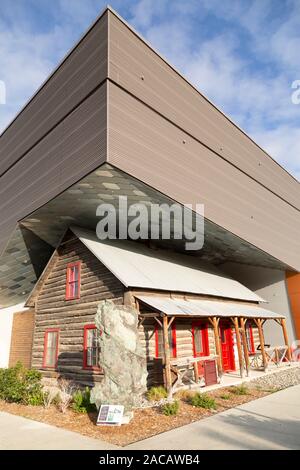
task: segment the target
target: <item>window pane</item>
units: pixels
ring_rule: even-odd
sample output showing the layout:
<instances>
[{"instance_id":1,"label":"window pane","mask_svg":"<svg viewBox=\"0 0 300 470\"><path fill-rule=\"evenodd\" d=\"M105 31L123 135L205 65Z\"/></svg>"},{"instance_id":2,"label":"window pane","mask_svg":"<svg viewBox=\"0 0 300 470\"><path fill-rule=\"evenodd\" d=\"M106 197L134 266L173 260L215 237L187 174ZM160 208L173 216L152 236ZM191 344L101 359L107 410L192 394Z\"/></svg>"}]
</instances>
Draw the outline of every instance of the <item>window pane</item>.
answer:
<instances>
[{"instance_id":1,"label":"window pane","mask_svg":"<svg viewBox=\"0 0 300 470\"><path fill-rule=\"evenodd\" d=\"M90 328L86 330L86 365L89 367L97 367L98 365L99 350L98 337L98 332L96 328Z\"/></svg>"},{"instance_id":2,"label":"window pane","mask_svg":"<svg viewBox=\"0 0 300 470\"><path fill-rule=\"evenodd\" d=\"M46 348L45 365L50 367L54 367L56 364L57 340L58 342L58 332L49 332L47 333L46 342Z\"/></svg>"},{"instance_id":3,"label":"window pane","mask_svg":"<svg viewBox=\"0 0 300 470\"><path fill-rule=\"evenodd\" d=\"M251 334L251 330L249 324L248 326L247 324L245 329L247 342L248 349L251 353L252 349Z\"/></svg>"},{"instance_id":4,"label":"window pane","mask_svg":"<svg viewBox=\"0 0 300 470\"><path fill-rule=\"evenodd\" d=\"M157 333L157 357L159 358L163 358L164 356L164 350L163 333L162 329L158 326ZM174 358L175 349L175 345L173 341L173 332L172 328L169 328L168 333L168 337L170 350L170 354L171 358Z\"/></svg>"},{"instance_id":5,"label":"window pane","mask_svg":"<svg viewBox=\"0 0 300 470\"><path fill-rule=\"evenodd\" d=\"M194 338L195 350L196 354L200 354L203 353L203 342L202 333L202 329L198 327L195 327L194 330Z\"/></svg>"},{"instance_id":6,"label":"window pane","mask_svg":"<svg viewBox=\"0 0 300 470\"><path fill-rule=\"evenodd\" d=\"M67 296L69 299L76 298L79 296L79 289L80 265L76 265L74 266L69 266L67 269Z\"/></svg>"}]
</instances>

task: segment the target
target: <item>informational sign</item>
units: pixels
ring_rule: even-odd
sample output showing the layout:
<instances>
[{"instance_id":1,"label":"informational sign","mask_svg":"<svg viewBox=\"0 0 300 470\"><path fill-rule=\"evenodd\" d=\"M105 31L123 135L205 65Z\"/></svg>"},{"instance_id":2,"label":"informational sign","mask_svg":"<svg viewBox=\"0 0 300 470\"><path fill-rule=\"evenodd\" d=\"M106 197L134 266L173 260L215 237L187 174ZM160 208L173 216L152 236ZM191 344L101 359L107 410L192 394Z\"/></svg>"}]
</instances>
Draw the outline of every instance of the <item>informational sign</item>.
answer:
<instances>
[{"instance_id":1,"label":"informational sign","mask_svg":"<svg viewBox=\"0 0 300 470\"><path fill-rule=\"evenodd\" d=\"M101 405L98 416L97 421L97 425L102 425L119 426L122 424L122 420L124 412L124 406L120 405Z\"/></svg>"}]
</instances>

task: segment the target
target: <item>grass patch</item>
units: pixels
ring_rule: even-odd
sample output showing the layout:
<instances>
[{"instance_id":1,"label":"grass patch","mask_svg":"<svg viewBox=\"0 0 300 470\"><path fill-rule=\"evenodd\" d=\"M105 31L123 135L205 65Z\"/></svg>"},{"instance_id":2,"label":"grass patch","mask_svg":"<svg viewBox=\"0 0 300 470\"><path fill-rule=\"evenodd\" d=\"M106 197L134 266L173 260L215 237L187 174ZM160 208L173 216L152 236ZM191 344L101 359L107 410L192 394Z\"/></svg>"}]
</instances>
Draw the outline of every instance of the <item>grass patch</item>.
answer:
<instances>
[{"instance_id":1,"label":"grass patch","mask_svg":"<svg viewBox=\"0 0 300 470\"><path fill-rule=\"evenodd\" d=\"M215 399L204 393L195 393L190 399L190 403L192 406L199 407L207 409L216 409L217 405Z\"/></svg>"},{"instance_id":2,"label":"grass patch","mask_svg":"<svg viewBox=\"0 0 300 470\"><path fill-rule=\"evenodd\" d=\"M174 401L169 403L164 404L161 408L163 414L167 416L173 416L178 414L179 408L179 401L177 400Z\"/></svg>"},{"instance_id":3,"label":"grass patch","mask_svg":"<svg viewBox=\"0 0 300 470\"><path fill-rule=\"evenodd\" d=\"M237 386L231 387L230 392L236 395L249 395L249 388L244 384L242 384Z\"/></svg>"},{"instance_id":4,"label":"grass patch","mask_svg":"<svg viewBox=\"0 0 300 470\"><path fill-rule=\"evenodd\" d=\"M229 393L225 393L221 395L220 394L220 398L223 400L230 400L231 396Z\"/></svg>"},{"instance_id":5,"label":"grass patch","mask_svg":"<svg viewBox=\"0 0 300 470\"><path fill-rule=\"evenodd\" d=\"M146 395L147 399L150 401L158 401L162 399L167 398L167 393L166 389L162 386L159 386L155 387L151 387L148 391Z\"/></svg>"}]
</instances>

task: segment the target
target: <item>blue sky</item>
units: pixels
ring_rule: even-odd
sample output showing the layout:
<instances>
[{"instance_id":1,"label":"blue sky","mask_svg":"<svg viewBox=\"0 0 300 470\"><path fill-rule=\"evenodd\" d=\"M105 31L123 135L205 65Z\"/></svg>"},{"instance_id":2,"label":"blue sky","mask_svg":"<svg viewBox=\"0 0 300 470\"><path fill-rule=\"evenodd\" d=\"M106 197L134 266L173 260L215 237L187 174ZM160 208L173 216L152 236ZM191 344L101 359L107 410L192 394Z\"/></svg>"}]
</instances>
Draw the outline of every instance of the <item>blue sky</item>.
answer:
<instances>
[{"instance_id":1,"label":"blue sky","mask_svg":"<svg viewBox=\"0 0 300 470\"><path fill-rule=\"evenodd\" d=\"M110 4L140 33L203 93L228 115L300 181L300 106L291 103L292 82L300 79L300 0L111 0ZM7 105L0 105L0 132L4 129L21 107L25 103L105 6L106 2L98 0L0 0L0 79L6 83L7 95Z\"/></svg>"}]
</instances>

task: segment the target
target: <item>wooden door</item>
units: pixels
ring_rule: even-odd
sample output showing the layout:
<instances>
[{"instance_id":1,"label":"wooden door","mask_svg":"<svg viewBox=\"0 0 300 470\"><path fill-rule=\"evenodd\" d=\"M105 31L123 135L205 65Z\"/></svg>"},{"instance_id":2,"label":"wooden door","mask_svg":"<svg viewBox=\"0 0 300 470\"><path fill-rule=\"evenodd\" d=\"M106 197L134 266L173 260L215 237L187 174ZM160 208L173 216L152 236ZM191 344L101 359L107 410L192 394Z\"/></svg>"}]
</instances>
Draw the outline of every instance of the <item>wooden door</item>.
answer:
<instances>
[{"instance_id":1,"label":"wooden door","mask_svg":"<svg viewBox=\"0 0 300 470\"><path fill-rule=\"evenodd\" d=\"M192 326L193 346L194 357L201 357L208 356L209 354L208 328L206 324L202 322L193 322ZM200 376L204 374L203 364L198 362L198 370Z\"/></svg>"},{"instance_id":2,"label":"wooden door","mask_svg":"<svg viewBox=\"0 0 300 470\"><path fill-rule=\"evenodd\" d=\"M234 350L233 345L234 347L233 341L232 330L230 325L226 323L220 325L220 335L222 354L223 370L228 371L235 370Z\"/></svg>"}]
</instances>

